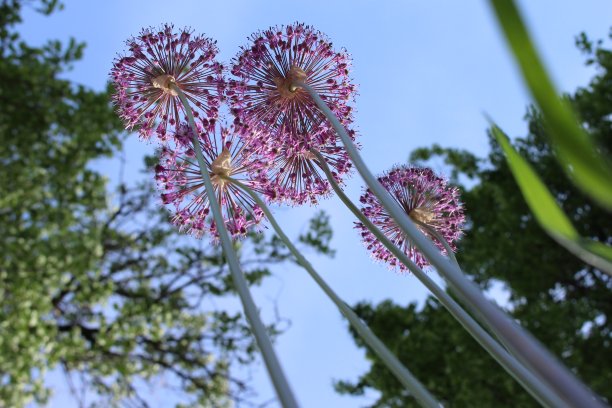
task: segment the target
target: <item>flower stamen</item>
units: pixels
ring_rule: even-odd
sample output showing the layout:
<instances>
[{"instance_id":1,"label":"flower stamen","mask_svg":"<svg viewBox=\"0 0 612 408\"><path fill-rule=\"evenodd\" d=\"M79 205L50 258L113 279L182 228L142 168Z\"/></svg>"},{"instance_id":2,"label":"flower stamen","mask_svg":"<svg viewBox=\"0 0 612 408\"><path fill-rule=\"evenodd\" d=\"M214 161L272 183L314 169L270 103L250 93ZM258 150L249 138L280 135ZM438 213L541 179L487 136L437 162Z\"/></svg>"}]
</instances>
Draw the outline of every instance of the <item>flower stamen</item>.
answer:
<instances>
[{"instance_id":1,"label":"flower stamen","mask_svg":"<svg viewBox=\"0 0 612 408\"><path fill-rule=\"evenodd\" d=\"M314 153L309 150L307 150L303 152L302 151L301 155L304 159L311 160L316 160L317 158Z\"/></svg>"},{"instance_id":2,"label":"flower stamen","mask_svg":"<svg viewBox=\"0 0 612 408\"><path fill-rule=\"evenodd\" d=\"M277 90L280 94L282 98L288 99L292 99L297 96L299 87L295 84L298 82L302 82L306 80L307 76L306 72L302 69L296 65L293 65L289 71L286 77L277 77L273 79L276 86Z\"/></svg>"},{"instance_id":3,"label":"flower stamen","mask_svg":"<svg viewBox=\"0 0 612 408\"><path fill-rule=\"evenodd\" d=\"M162 74L152 79L151 82L154 87L162 90L163 92L172 96L178 96L176 90L171 87L171 84L175 84L176 82L175 78L171 75L166 74Z\"/></svg>"},{"instance_id":4,"label":"flower stamen","mask_svg":"<svg viewBox=\"0 0 612 408\"><path fill-rule=\"evenodd\" d=\"M425 208L421 207L417 207L410 211L409 216L411 218L415 221L425 224L430 224L436 217L435 213Z\"/></svg>"},{"instance_id":5,"label":"flower stamen","mask_svg":"<svg viewBox=\"0 0 612 408\"><path fill-rule=\"evenodd\" d=\"M226 147L224 147L221 152L213 162L212 161L211 167L212 173L211 180L214 186L223 189L228 182L227 178L232 174L233 169L231 163L231 155L229 149Z\"/></svg>"}]
</instances>

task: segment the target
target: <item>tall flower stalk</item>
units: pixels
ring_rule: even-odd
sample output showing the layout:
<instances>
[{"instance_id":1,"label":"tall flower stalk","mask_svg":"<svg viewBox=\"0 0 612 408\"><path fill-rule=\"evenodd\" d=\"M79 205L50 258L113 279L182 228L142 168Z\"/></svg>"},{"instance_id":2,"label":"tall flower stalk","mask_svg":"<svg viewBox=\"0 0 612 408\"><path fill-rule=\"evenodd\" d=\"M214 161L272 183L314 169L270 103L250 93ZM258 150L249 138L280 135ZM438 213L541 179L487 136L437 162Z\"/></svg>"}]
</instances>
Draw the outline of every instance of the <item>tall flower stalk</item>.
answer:
<instances>
[{"instance_id":1,"label":"tall flower stalk","mask_svg":"<svg viewBox=\"0 0 612 408\"><path fill-rule=\"evenodd\" d=\"M171 144L170 135L174 135L175 150L166 150L167 167L157 168L157 179L170 189L163 198L167 203L174 202L177 206L188 195L200 190L177 215L175 222L187 226L197 236L203 234L207 212L210 207L214 223L213 234L218 236L245 313L258 345L278 396L283 406L293 408L298 406L252 298L227 228L231 228L234 235L242 234L248 222L258 221L259 211L253 210L250 217L243 216L242 211L250 206L236 203L224 177L239 172L232 161L232 141L221 137L222 144L215 150L211 139L204 133L204 144L200 136L201 130L213 130L225 84L222 76L223 66L213 60L218 50L213 41L203 36L193 36L190 30L184 29L178 34L174 32L172 25L164 25L160 30L146 29L137 37L127 41L131 53L115 60L110 74L117 90L113 99L128 130L138 126L142 139L148 139L154 136L166 147ZM176 160L179 150L187 147L189 138L180 125L186 117L191 131L193 152L187 149L184 156ZM197 129L194 116L201 117L204 129ZM249 154L242 149L240 159L249 160ZM207 163L203 153L202 143L211 161ZM221 209L221 202L226 203L226 220ZM195 164L188 158L194 154L196 159ZM168 133L168 128L174 129L174 133ZM199 170L201 180L196 176Z\"/></svg>"},{"instance_id":2,"label":"tall flower stalk","mask_svg":"<svg viewBox=\"0 0 612 408\"><path fill-rule=\"evenodd\" d=\"M397 358L371 330L339 296L333 290L316 271L309 262L293 244L276 221L266 204L261 200L255 192L243 184L235 180L230 180L248 194L262 209L266 217L280 238L301 265L342 313L364 341L381 359L397 378L414 396L422 406L434 408L440 407L440 404L419 381ZM331 181L334 179L330 172ZM337 186L335 179L333 183Z\"/></svg>"},{"instance_id":3,"label":"tall flower stalk","mask_svg":"<svg viewBox=\"0 0 612 408\"><path fill-rule=\"evenodd\" d=\"M208 171L198 136L198 132L188 100L178 86L170 84L171 89L175 91L183 104L190 125L193 133L193 146L206 192L217 228L218 235L232 275L233 280L240 297L246 315L251 327L278 396L283 406L289 408L297 408L298 405L270 341L251 295L228 232L226 228L220 206L214 194L215 189Z\"/></svg>"},{"instance_id":4,"label":"tall flower stalk","mask_svg":"<svg viewBox=\"0 0 612 408\"><path fill-rule=\"evenodd\" d=\"M591 390L583 384L543 346L530 334L484 297L476 285L466 278L460 268L442 255L434 243L424 235L410 218L391 197L369 170L343 126L326 104L312 87L301 81L296 81L294 85L305 90L330 122L340 137L355 166L368 186L392 218L417 247L446 280L460 299L465 304L475 313L482 316L486 325L492 329L497 337L505 344L518 359L551 387L566 403L578 407L586 406L603 407Z\"/></svg>"}]
</instances>

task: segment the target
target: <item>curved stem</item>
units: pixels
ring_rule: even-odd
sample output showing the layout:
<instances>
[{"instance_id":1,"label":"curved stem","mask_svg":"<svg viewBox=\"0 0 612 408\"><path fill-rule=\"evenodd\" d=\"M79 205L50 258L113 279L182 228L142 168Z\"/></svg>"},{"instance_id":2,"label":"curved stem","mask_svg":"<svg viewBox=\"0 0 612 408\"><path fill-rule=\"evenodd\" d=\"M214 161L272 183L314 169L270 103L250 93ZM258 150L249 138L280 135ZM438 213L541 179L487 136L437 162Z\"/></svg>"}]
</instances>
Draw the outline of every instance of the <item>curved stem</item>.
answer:
<instances>
[{"instance_id":1,"label":"curved stem","mask_svg":"<svg viewBox=\"0 0 612 408\"><path fill-rule=\"evenodd\" d=\"M412 393L422 406L427 407L441 407L441 405L427 390L382 342L345 302L341 300L338 296L324 280L315 270L310 263L299 251L293 244L283 231L266 205L260 197L248 187L236 180L230 179L230 181L249 194L257 204L261 208L273 227L275 231L297 260L300 265L305 269L325 293L334 303L365 342L381 359L384 363L393 373L400 382Z\"/></svg>"},{"instance_id":2,"label":"curved stem","mask_svg":"<svg viewBox=\"0 0 612 408\"><path fill-rule=\"evenodd\" d=\"M278 360L252 297L224 222L219 203L214 193L214 188L203 156L198 137L198 132L190 105L184 94L178 86L172 83L172 89L176 91L186 112L193 134L193 144L202 177L223 250L228 262L229 268L245 312L278 396L284 408L297 408L298 405Z\"/></svg>"},{"instance_id":3,"label":"curved stem","mask_svg":"<svg viewBox=\"0 0 612 408\"><path fill-rule=\"evenodd\" d=\"M450 313L492 357L536 399L543 405L556 408L569 406L561 399L545 384L521 364L512 356L491 336L456 302L404 253L385 236L355 205L345 194L333 177L327 164L319 152L311 151L316 157L321 168L326 175L333 189L341 200L347 207L376 237L394 255L419 279ZM446 249L452 254L450 246ZM453 254L452 259L456 262Z\"/></svg>"}]
</instances>

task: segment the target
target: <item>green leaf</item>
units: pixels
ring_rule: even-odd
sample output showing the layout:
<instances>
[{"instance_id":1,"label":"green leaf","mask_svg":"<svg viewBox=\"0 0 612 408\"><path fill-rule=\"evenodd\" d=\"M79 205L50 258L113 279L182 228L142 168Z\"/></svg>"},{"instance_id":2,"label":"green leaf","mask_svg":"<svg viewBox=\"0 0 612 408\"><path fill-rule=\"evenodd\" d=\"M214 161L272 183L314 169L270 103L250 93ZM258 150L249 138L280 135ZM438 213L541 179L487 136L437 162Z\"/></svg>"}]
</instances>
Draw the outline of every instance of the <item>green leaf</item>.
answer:
<instances>
[{"instance_id":1,"label":"green leaf","mask_svg":"<svg viewBox=\"0 0 612 408\"><path fill-rule=\"evenodd\" d=\"M612 166L608 159L602 156L588 135L581 127L573 111L567 102L559 97L537 53L517 8L512 0L490 0L491 4L494 10L499 23L511 48L530 91L541 110L545 120L551 142L555 149L558 159L571 180L586 193L608 210L612 210Z\"/></svg>"},{"instance_id":2,"label":"green leaf","mask_svg":"<svg viewBox=\"0 0 612 408\"><path fill-rule=\"evenodd\" d=\"M555 240L579 258L605 272L612 275L612 248L599 242L581 237L557 203L553 196L526 160L519 155L510 143L507 137L497 126L493 125L492 132L499 143L506 156L509 167L529 207L542 228Z\"/></svg>"}]
</instances>

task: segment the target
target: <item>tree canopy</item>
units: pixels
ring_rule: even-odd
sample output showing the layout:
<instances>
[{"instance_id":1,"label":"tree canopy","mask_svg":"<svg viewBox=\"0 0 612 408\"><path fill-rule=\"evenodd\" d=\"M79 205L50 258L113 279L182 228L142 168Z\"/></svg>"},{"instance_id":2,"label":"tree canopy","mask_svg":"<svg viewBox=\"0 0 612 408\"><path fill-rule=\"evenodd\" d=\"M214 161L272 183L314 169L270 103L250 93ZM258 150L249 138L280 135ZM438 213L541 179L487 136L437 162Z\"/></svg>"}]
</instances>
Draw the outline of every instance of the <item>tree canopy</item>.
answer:
<instances>
[{"instance_id":1,"label":"tree canopy","mask_svg":"<svg viewBox=\"0 0 612 408\"><path fill-rule=\"evenodd\" d=\"M612 280L608 275L582 262L546 235L533 218L508 168L503 153L489 134L491 150L487 158L478 157L467 151L438 146L418 149L411 154L410 161L421 165L434 158L442 159L449 168L451 180L460 186L469 222L465 236L458 246L457 257L465 272L486 289L494 282L502 282L510 295L507 308L516 319L568 365L589 385L608 400L612 399L610 362L612 358L612 303L610 299ZM376 305L363 302L355 306L361 316L428 388L451 407L494 406L530 406L536 403L450 316L438 302L430 297L421 309L414 302L405 307L386 301ZM529 107L526 116L528 131L527 136L513 140L514 146L533 166L583 236L612 244L612 218L573 186L559 166L550 147L541 115L534 107ZM596 74L588 85L567 96L581 118L584 127L598 144L600 151L609 156L612 152L612 52L600 41L593 43L583 34L577 38L577 44L587 57L587 64L596 67ZM417 404L368 349L371 368L355 382L339 381L335 387L343 394L359 395L373 388L382 394L372 407L409 407ZM363 346L351 332L358 345Z\"/></svg>"},{"instance_id":2,"label":"tree canopy","mask_svg":"<svg viewBox=\"0 0 612 408\"><path fill-rule=\"evenodd\" d=\"M30 402L44 403L52 393L44 384L46 372L57 367L65 371L77 388L86 387L95 398L88 403L106 406L148 406L147 399L142 396L143 382L163 379L177 394L182 406L222 406L250 401L253 392L243 378L233 373L232 366L251 363L255 357L255 345L242 314L212 307L202 300L233 296L233 287L220 247L179 235L168 221L168 212L158 207L159 199L150 182L128 187L122 183L116 191L109 191L106 178L92 169L91 162L120 152L125 135L109 101L109 91L99 92L63 79L70 66L83 56L84 46L73 39L67 44L52 40L42 47L32 47L22 40L17 29L23 6L31 6L48 15L59 8L57 0L29 1L5 0L0 3L0 177L0 351L0 406L20 407ZM258 285L270 272L270 266L291 258L276 236L253 234L237 244L249 283ZM329 245L332 234L325 215L319 212L299 241L325 254L334 254ZM272 335L278 333L274 323L269 328Z\"/></svg>"}]
</instances>

